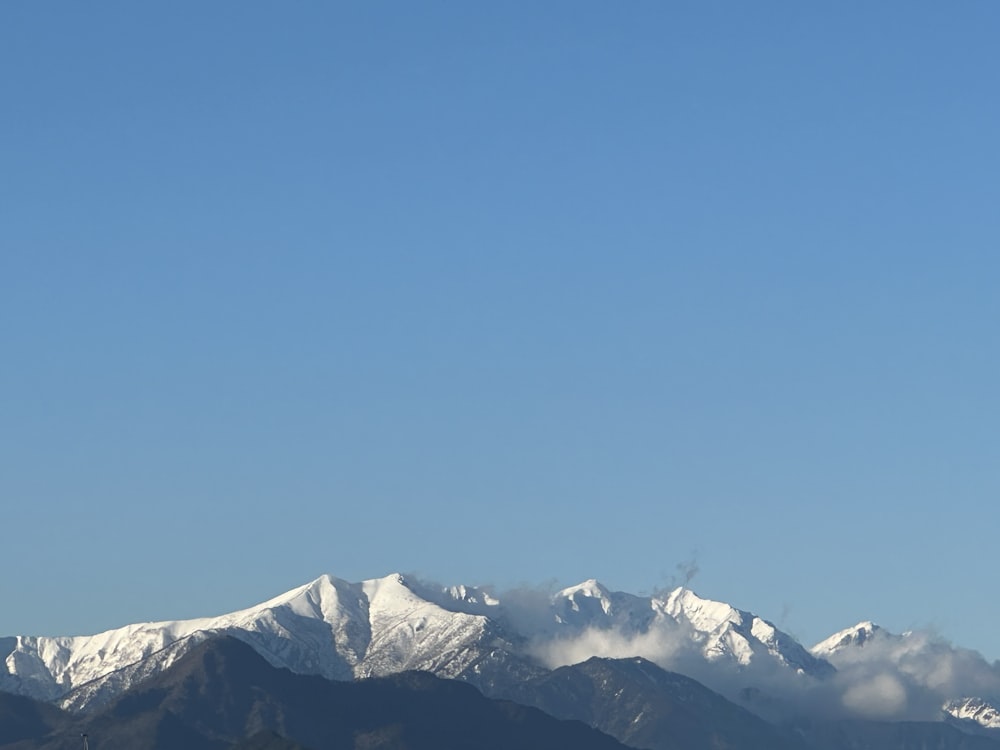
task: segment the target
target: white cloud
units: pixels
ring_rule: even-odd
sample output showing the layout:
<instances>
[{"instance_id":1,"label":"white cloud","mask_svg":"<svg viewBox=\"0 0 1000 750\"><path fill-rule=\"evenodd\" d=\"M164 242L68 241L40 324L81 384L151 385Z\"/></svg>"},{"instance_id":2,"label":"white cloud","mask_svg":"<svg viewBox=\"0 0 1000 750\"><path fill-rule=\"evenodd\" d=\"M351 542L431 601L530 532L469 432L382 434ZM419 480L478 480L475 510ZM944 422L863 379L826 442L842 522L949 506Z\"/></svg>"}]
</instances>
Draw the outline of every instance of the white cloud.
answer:
<instances>
[{"instance_id":1,"label":"white cloud","mask_svg":"<svg viewBox=\"0 0 1000 750\"><path fill-rule=\"evenodd\" d=\"M646 632L627 636L616 629L590 628L575 636L536 641L532 649L533 655L551 669L585 661L591 657L616 658L642 657L668 669L682 648L687 645L684 638L656 629L651 629Z\"/></svg>"},{"instance_id":2,"label":"white cloud","mask_svg":"<svg viewBox=\"0 0 1000 750\"><path fill-rule=\"evenodd\" d=\"M906 688L898 678L891 674L880 674L856 684L849 685L842 696L842 704L853 713L861 717L872 719L890 719L899 716L907 707L908 697Z\"/></svg>"}]
</instances>

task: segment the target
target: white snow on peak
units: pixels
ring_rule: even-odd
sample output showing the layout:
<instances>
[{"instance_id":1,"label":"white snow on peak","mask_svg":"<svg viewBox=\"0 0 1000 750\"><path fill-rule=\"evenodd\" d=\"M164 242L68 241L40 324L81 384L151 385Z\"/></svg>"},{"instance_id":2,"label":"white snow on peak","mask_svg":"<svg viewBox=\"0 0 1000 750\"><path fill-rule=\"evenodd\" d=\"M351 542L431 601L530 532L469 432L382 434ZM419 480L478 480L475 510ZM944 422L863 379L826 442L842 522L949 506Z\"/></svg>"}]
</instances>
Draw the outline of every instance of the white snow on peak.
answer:
<instances>
[{"instance_id":1,"label":"white snow on peak","mask_svg":"<svg viewBox=\"0 0 1000 750\"><path fill-rule=\"evenodd\" d=\"M694 591L684 587L680 587L669 593L662 603L663 610L680 624L689 628L693 639L702 644L702 653L711 661L729 658L744 666L751 664L756 651L762 650L752 635L753 616L737 609L728 604L699 597Z\"/></svg>"},{"instance_id":2,"label":"white snow on peak","mask_svg":"<svg viewBox=\"0 0 1000 750\"><path fill-rule=\"evenodd\" d=\"M233 621L238 621L267 610L283 607L287 607L292 611L302 616L326 619L336 612L342 592L353 587L350 583L325 574L310 582L260 604L230 615L214 619L217 621L229 618Z\"/></svg>"},{"instance_id":3,"label":"white snow on peak","mask_svg":"<svg viewBox=\"0 0 1000 750\"><path fill-rule=\"evenodd\" d=\"M487 618L482 615L450 610L421 596L410 588L403 576L396 574L384 578L365 581L362 586L369 603L369 622L371 638L364 661L355 671L357 676L383 675L413 669L429 671L444 677L455 677L468 667L479 655L476 645L487 636Z\"/></svg>"},{"instance_id":4,"label":"white snow on peak","mask_svg":"<svg viewBox=\"0 0 1000 750\"><path fill-rule=\"evenodd\" d=\"M680 587L669 593L664 603L664 609L676 619L683 619L699 632L710 633L727 624L742 625L746 614L725 603L701 598L693 591L684 587Z\"/></svg>"},{"instance_id":5,"label":"white snow on peak","mask_svg":"<svg viewBox=\"0 0 1000 750\"><path fill-rule=\"evenodd\" d=\"M681 586L661 598L640 597L622 592L611 592L597 581L592 579L560 591L552 597L553 616L557 627L554 635L561 639L555 660L589 658L586 646L566 648L567 637L582 635L581 644L592 643L607 651L607 643L615 643L615 652L635 656L626 649L642 648L645 654L674 654L691 647L709 662L731 663L738 668L746 667L758 660L773 661L798 673L821 677L833 672L831 665L812 656L792 638L761 618L725 603L700 597L690 589ZM615 635L611 641L593 631L613 631Z\"/></svg>"},{"instance_id":6,"label":"white snow on peak","mask_svg":"<svg viewBox=\"0 0 1000 750\"><path fill-rule=\"evenodd\" d=\"M610 592L595 579L589 579L579 584L563 589L553 596L553 602L557 602L561 599L567 600L574 611L580 611L581 603L584 599L592 599L600 602L600 606L605 614L610 614L612 605Z\"/></svg>"},{"instance_id":7,"label":"white snow on peak","mask_svg":"<svg viewBox=\"0 0 1000 750\"><path fill-rule=\"evenodd\" d=\"M0 666L0 687L50 701L85 683L100 679L150 658L168 648L172 660L210 633L228 633L249 643L273 664L338 680L410 669L426 669L447 676L460 672L476 654L473 644L484 635L485 617L448 610L416 594L402 575L396 574L355 584L325 575L257 605L217 617L135 624L89 636L63 637L21 637Z\"/></svg>"},{"instance_id":8,"label":"white snow on peak","mask_svg":"<svg viewBox=\"0 0 1000 750\"><path fill-rule=\"evenodd\" d=\"M361 585L370 599L378 595L387 600L404 601L410 601L417 597L402 574L395 573L381 578L366 580Z\"/></svg>"},{"instance_id":9,"label":"white snow on peak","mask_svg":"<svg viewBox=\"0 0 1000 750\"><path fill-rule=\"evenodd\" d=\"M563 637L573 632L582 632L593 629L602 630L614 629L624 634L634 634L646 631L656 616L650 598L638 596L624 592L612 592L595 579L589 579L581 583L564 589L551 596L549 603L550 623Z\"/></svg>"},{"instance_id":10,"label":"white snow on peak","mask_svg":"<svg viewBox=\"0 0 1000 750\"><path fill-rule=\"evenodd\" d=\"M489 592L478 588L462 585L445 587L444 592L457 602L462 602L472 606L481 604L487 607L496 607L500 605L500 601L492 596Z\"/></svg>"},{"instance_id":11,"label":"white snow on peak","mask_svg":"<svg viewBox=\"0 0 1000 750\"><path fill-rule=\"evenodd\" d=\"M944 712L956 719L973 722L987 729L1000 730L1000 711L997 703L991 702L981 698L963 698L947 702L943 707Z\"/></svg>"},{"instance_id":12,"label":"white snow on peak","mask_svg":"<svg viewBox=\"0 0 1000 750\"><path fill-rule=\"evenodd\" d=\"M671 592L659 604L663 612L691 631L691 638L701 645L702 654L710 661L732 660L744 668L758 658L773 659L799 673L820 677L830 674L834 671L830 664L810 654L793 638L779 630L771 623L751 613L736 608L726 603L703 598L687 587L679 587Z\"/></svg>"},{"instance_id":13,"label":"white snow on peak","mask_svg":"<svg viewBox=\"0 0 1000 750\"><path fill-rule=\"evenodd\" d=\"M863 621L853 626L837 632L812 647L810 651L814 656L825 657L847 648L863 646L877 637L888 635L881 627L870 621Z\"/></svg>"},{"instance_id":14,"label":"white snow on peak","mask_svg":"<svg viewBox=\"0 0 1000 750\"><path fill-rule=\"evenodd\" d=\"M981 695L944 704L945 715L1000 731L1000 704L988 698L1000 694L1000 676L978 653L957 649L924 631L894 636L868 620L841 631L814 646L811 653L769 621L723 602L704 598L684 586L654 598L610 590L593 578L550 595L539 592L513 592L506 604L485 589L461 585L445 587L396 574L354 583L326 575L249 608L214 617L135 624L89 636L51 638L26 636L3 639L4 653L0 653L0 689L59 702L75 711L103 705L133 685L165 669L198 643L219 633L243 639L274 665L334 679L350 679L414 669L491 684L561 663L574 663L596 655L652 658L664 665L697 663L691 658L712 661L711 673L728 686L736 673L753 678L757 666L822 679L841 669L842 675L871 673L876 666L936 692L935 707L954 695Z\"/></svg>"},{"instance_id":15,"label":"white snow on peak","mask_svg":"<svg viewBox=\"0 0 1000 750\"><path fill-rule=\"evenodd\" d=\"M569 598L578 593L588 597L597 598L605 598L610 595L608 589L595 579L591 578L584 581L576 585L568 587L558 592L555 596Z\"/></svg>"}]
</instances>

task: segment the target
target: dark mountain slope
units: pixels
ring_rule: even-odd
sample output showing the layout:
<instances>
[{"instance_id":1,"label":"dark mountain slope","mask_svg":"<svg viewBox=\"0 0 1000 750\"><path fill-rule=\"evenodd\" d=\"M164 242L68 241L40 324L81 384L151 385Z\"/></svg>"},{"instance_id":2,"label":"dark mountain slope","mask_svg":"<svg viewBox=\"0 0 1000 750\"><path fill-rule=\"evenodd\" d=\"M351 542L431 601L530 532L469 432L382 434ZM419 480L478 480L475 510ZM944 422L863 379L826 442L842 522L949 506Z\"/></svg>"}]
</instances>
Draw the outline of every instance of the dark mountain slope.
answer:
<instances>
[{"instance_id":1,"label":"dark mountain slope","mask_svg":"<svg viewBox=\"0 0 1000 750\"><path fill-rule=\"evenodd\" d=\"M0 745L9 744L19 740L43 736L54 730L68 719L66 715L53 705L37 701L26 697L0 692Z\"/></svg>"},{"instance_id":2,"label":"dark mountain slope","mask_svg":"<svg viewBox=\"0 0 1000 750\"><path fill-rule=\"evenodd\" d=\"M148 750L222 750L238 742L242 748L350 748L416 750L450 748L552 750L571 747L580 750L622 750L622 744L578 722L558 721L539 710L483 697L475 688L463 683L438 679L428 674L407 672L389 677L348 683L301 675L272 667L245 644L229 637L202 643L165 672L134 688L98 714L72 719L44 738L11 745L18 750L79 750L79 734L87 731L92 749L138 747Z\"/></svg>"},{"instance_id":3,"label":"dark mountain slope","mask_svg":"<svg viewBox=\"0 0 1000 750\"><path fill-rule=\"evenodd\" d=\"M526 682L508 694L511 699L537 707L557 717L583 721L633 747L655 750L751 750L794 750L802 745L795 739L692 679L663 669L642 658L606 659L596 657L582 663L560 668L540 678Z\"/></svg>"},{"instance_id":4,"label":"dark mountain slope","mask_svg":"<svg viewBox=\"0 0 1000 750\"><path fill-rule=\"evenodd\" d=\"M231 750L309 750L301 745L285 738L269 730L265 730L254 735L232 746Z\"/></svg>"},{"instance_id":5,"label":"dark mountain slope","mask_svg":"<svg viewBox=\"0 0 1000 750\"><path fill-rule=\"evenodd\" d=\"M851 720L829 723L817 722L800 730L815 750L1000 750L1000 742L992 738L965 733L943 722L886 722Z\"/></svg>"}]
</instances>

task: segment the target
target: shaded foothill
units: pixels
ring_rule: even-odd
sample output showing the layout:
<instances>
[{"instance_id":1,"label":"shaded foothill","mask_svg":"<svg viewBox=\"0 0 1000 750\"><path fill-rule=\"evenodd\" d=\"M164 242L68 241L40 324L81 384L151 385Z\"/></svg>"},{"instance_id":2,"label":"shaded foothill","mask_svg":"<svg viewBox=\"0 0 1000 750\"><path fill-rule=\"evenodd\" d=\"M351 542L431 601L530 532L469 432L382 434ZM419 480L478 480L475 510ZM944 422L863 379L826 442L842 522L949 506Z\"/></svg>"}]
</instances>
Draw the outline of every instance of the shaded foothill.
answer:
<instances>
[{"instance_id":1,"label":"shaded foothill","mask_svg":"<svg viewBox=\"0 0 1000 750\"><path fill-rule=\"evenodd\" d=\"M97 714L72 718L60 713L32 726L48 731L25 739L23 734L2 746L11 750L79 750L79 735L88 732L91 749L137 747L152 750L183 747L187 750L221 750L235 745L246 750L319 750L326 748L425 750L445 748L552 750L571 747L580 750L622 750L623 744L581 723L557 720L536 709L487 698L467 684L412 672L356 682L336 682L272 667L249 646L232 638L221 638L201 644L166 671L130 691Z\"/></svg>"},{"instance_id":2,"label":"shaded foothill","mask_svg":"<svg viewBox=\"0 0 1000 750\"><path fill-rule=\"evenodd\" d=\"M797 728L813 750L904 750L1000 750L1000 741L988 737L965 733L943 722L886 722L855 720L843 720L834 722L801 723Z\"/></svg>"},{"instance_id":3,"label":"shaded foothill","mask_svg":"<svg viewBox=\"0 0 1000 750\"><path fill-rule=\"evenodd\" d=\"M642 658L608 659L594 657L583 663L559 668L539 678L524 682L508 694L511 699L537 707L556 717L585 721L631 746L651 750L800 750L805 746L795 736L772 725L688 677L667 671Z\"/></svg>"},{"instance_id":4,"label":"shaded foothill","mask_svg":"<svg viewBox=\"0 0 1000 750\"><path fill-rule=\"evenodd\" d=\"M6 745L18 741L43 736L65 721L66 717L57 707L22 696L0 692L0 745Z\"/></svg>"}]
</instances>

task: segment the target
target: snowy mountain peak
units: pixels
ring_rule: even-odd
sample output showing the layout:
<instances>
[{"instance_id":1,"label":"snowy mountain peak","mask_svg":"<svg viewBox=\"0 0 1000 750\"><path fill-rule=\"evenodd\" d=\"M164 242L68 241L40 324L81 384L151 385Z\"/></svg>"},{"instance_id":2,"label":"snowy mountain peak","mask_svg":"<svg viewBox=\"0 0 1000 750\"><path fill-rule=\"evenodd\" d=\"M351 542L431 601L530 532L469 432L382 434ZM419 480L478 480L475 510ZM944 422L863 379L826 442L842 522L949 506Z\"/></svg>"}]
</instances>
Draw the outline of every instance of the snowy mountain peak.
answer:
<instances>
[{"instance_id":1,"label":"snowy mountain peak","mask_svg":"<svg viewBox=\"0 0 1000 750\"><path fill-rule=\"evenodd\" d=\"M557 602L562 599L569 601L573 610L580 611L582 599L591 599L600 601L600 605L605 614L609 614L611 607L611 593L595 579L589 579L579 584L563 589L553 596L553 601Z\"/></svg>"},{"instance_id":2,"label":"snowy mountain peak","mask_svg":"<svg viewBox=\"0 0 1000 750\"><path fill-rule=\"evenodd\" d=\"M961 721L969 721L987 729L1000 730L1000 703L990 701L980 698L963 698L947 702L943 708L946 714Z\"/></svg>"},{"instance_id":3,"label":"snowy mountain peak","mask_svg":"<svg viewBox=\"0 0 1000 750\"><path fill-rule=\"evenodd\" d=\"M793 638L779 630L771 623L751 613L736 608L726 603L703 598L690 589L680 587L669 593L661 604L663 611L683 626L690 628L693 639L702 645L702 652L709 661L733 660L743 668L759 658L772 659L800 673L820 677L827 676L835 671L829 663L812 655Z\"/></svg>"},{"instance_id":4,"label":"snowy mountain peak","mask_svg":"<svg viewBox=\"0 0 1000 750\"><path fill-rule=\"evenodd\" d=\"M736 609L729 604L699 597L693 590L683 587L679 587L668 594L664 604L665 611L675 618L685 621L698 631L705 633L713 632L728 624L742 625L745 616L753 616Z\"/></svg>"},{"instance_id":5,"label":"snowy mountain peak","mask_svg":"<svg viewBox=\"0 0 1000 750\"><path fill-rule=\"evenodd\" d=\"M271 663L297 672L347 680L414 669L471 682L484 690L504 691L506 686L564 664L574 664L594 656L621 657L645 656L666 664L687 665L723 688L752 686L761 675L792 675L794 689L814 687L840 669L838 680L868 679L872 673L925 675L921 684L937 692L931 705L941 719L970 722L1000 732L1000 705L989 696L1000 696L1000 674L977 653L955 648L926 631L894 636L868 620L835 634L808 651L769 621L723 602L704 598L684 586L654 598L610 590L593 578L550 595L540 591L514 591L502 601L485 589L462 585L446 587L396 573L355 583L326 575L249 608L214 617L131 625L90 636L52 638L23 636L0 639L0 689L55 701L75 711L102 706L138 683L159 673L208 638L226 634L246 642ZM955 696L983 696L944 703ZM875 647L857 648L875 639Z\"/></svg>"},{"instance_id":6,"label":"snowy mountain peak","mask_svg":"<svg viewBox=\"0 0 1000 750\"><path fill-rule=\"evenodd\" d=\"M837 632L812 647L810 651L814 656L826 657L846 648L855 647L860 647L885 633L881 627L870 621L863 621L851 627Z\"/></svg>"},{"instance_id":7,"label":"snowy mountain peak","mask_svg":"<svg viewBox=\"0 0 1000 750\"><path fill-rule=\"evenodd\" d=\"M583 583L563 589L552 596L551 602L555 622L560 625L569 625L577 627L611 627L611 616L615 613L610 592L595 579L589 579Z\"/></svg>"},{"instance_id":8,"label":"snowy mountain peak","mask_svg":"<svg viewBox=\"0 0 1000 750\"><path fill-rule=\"evenodd\" d=\"M492 596L489 592L479 588L462 585L457 585L444 588L444 593L456 601L471 605L483 605L487 607L499 607L500 601Z\"/></svg>"},{"instance_id":9,"label":"snowy mountain peak","mask_svg":"<svg viewBox=\"0 0 1000 750\"><path fill-rule=\"evenodd\" d=\"M550 597L549 604L551 617L557 631L567 632L594 629L603 630L614 629L627 634L646 632L656 615L649 597L642 597L627 593L611 591L595 579L589 579L576 585L563 589Z\"/></svg>"},{"instance_id":10,"label":"snowy mountain peak","mask_svg":"<svg viewBox=\"0 0 1000 750\"><path fill-rule=\"evenodd\" d=\"M363 582L363 587L370 595L378 593L385 595L395 595L407 598L415 594L408 585L406 578L402 574L394 573L381 578L370 579Z\"/></svg>"}]
</instances>

